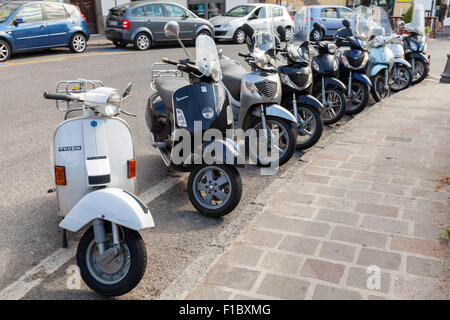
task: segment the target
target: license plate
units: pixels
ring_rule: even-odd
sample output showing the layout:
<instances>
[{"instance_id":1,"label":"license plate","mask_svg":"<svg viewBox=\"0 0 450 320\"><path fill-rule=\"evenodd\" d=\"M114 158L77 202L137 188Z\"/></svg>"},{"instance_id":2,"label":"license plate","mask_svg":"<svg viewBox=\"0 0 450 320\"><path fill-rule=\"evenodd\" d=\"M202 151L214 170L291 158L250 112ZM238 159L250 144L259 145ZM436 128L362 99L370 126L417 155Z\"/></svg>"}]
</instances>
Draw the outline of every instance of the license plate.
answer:
<instances>
[{"instance_id":1,"label":"license plate","mask_svg":"<svg viewBox=\"0 0 450 320\"><path fill-rule=\"evenodd\" d=\"M119 25L118 24L118 22L116 21L110 21L110 25L115 26Z\"/></svg>"}]
</instances>

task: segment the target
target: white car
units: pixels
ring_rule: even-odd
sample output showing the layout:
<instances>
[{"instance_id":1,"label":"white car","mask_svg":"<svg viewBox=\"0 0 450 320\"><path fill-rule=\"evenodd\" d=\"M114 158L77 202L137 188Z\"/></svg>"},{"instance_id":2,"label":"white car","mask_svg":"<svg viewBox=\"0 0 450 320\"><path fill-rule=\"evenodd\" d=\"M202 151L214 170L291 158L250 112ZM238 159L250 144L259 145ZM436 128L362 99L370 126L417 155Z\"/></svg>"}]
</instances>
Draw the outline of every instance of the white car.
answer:
<instances>
[{"instance_id":1,"label":"white car","mask_svg":"<svg viewBox=\"0 0 450 320\"><path fill-rule=\"evenodd\" d=\"M226 12L223 16L217 16L210 19L210 21L214 26L214 39L233 40L236 44L241 44L245 42L246 37L241 27L246 23L258 30L258 26L266 23L266 18L260 18L263 17L267 17L267 10L271 10L271 15L274 21L275 33L277 28L280 24L285 27L287 31L287 38L290 35L294 27L294 23L286 8L282 6L269 4L250 4L246 5L239 5Z\"/></svg>"}]
</instances>

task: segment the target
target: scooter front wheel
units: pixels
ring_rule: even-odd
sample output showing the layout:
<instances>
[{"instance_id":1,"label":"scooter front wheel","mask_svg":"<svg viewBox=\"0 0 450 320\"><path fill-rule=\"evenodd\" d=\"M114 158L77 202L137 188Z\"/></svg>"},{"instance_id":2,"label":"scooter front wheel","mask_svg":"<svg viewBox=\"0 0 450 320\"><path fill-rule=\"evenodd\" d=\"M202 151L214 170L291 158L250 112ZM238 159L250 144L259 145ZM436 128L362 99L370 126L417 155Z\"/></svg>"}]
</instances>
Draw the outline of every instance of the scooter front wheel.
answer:
<instances>
[{"instance_id":1,"label":"scooter front wheel","mask_svg":"<svg viewBox=\"0 0 450 320\"><path fill-rule=\"evenodd\" d=\"M417 84L421 82L425 79L428 74L428 67L425 61L424 61L420 59L414 59L415 66L414 67L415 73L413 74L412 83L413 85ZM408 62L412 63L412 59Z\"/></svg>"},{"instance_id":2,"label":"scooter front wheel","mask_svg":"<svg viewBox=\"0 0 450 320\"><path fill-rule=\"evenodd\" d=\"M298 121L296 129L298 134L297 138L296 147L297 150L304 150L309 148L313 146L318 142L322 135L323 131L323 123L320 112L313 106L303 104L298 106L298 114L297 121Z\"/></svg>"},{"instance_id":3,"label":"scooter front wheel","mask_svg":"<svg viewBox=\"0 0 450 320\"><path fill-rule=\"evenodd\" d=\"M147 263L147 257L145 243L138 232L123 227L119 227L121 238L120 251L111 261L102 263L98 262L100 257L95 239L93 227L90 227L84 234L79 243L76 256L77 260L77 264L80 269L81 276L88 287L100 295L108 297L123 295L134 289L141 280L145 272ZM105 250L113 247L112 234L109 222L105 222L105 229L106 237Z\"/></svg>"},{"instance_id":4,"label":"scooter front wheel","mask_svg":"<svg viewBox=\"0 0 450 320\"><path fill-rule=\"evenodd\" d=\"M194 207L203 215L214 218L219 218L233 211L240 201L242 194L242 181L239 172L234 166L228 165L199 165L194 167L189 176L188 181L187 189L190 200Z\"/></svg>"},{"instance_id":5,"label":"scooter front wheel","mask_svg":"<svg viewBox=\"0 0 450 320\"><path fill-rule=\"evenodd\" d=\"M326 87L325 90L326 105L324 105L325 109L321 112L321 116L325 125L333 124L341 120L345 113L347 106L347 101L345 95L342 90L336 87ZM322 102L322 91L320 90L315 95L318 100Z\"/></svg>"},{"instance_id":6,"label":"scooter front wheel","mask_svg":"<svg viewBox=\"0 0 450 320\"><path fill-rule=\"evenodd\" d=\"M351 115L355 115L363 111L367 105L369 100L369 89L367 85L357 80L353 80L351 88L352 94L348 102L348 105L346 110L346 114Z\"/></svg>"},{"instance_id":7,"label":"scooter front wheel","mask_svg":"<svg viewBox=\"0 0 450 320\"><path fill-rule=\"evenodd\" d=\"M375 101L379 102L389 97L390 95L390 88L389 84L388 84L386 89L385 82L385 77L382 71L370 79L372 80L372 95Z\"/></svg>"},{"instance_id":8,"label":"scooter front wheel","mask_svg":"<svg viewBox=\"0 0 450 320\"><path fill-rule=\"evenodd\" d=\"M408 67L404 65L400 64L398 64L391 70L390 77L390 87L392 92L398 92L407 88L411 85L412 81L412 73Z\"/></svg>"}]
</instances>

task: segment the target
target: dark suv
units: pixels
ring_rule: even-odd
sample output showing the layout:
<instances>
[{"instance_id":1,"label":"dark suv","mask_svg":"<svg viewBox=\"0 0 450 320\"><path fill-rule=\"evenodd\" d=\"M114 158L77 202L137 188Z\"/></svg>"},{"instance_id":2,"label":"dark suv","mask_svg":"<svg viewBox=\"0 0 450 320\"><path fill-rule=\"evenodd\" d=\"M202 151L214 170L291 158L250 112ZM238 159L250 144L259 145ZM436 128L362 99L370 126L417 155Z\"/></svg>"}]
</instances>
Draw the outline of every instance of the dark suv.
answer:
<instances>
[{"instance_id":1,"label":"dark suv","mask_svg":"<svg viewBox=\"0 0 450 320\"><path fill-rule=\"evenodd\" d=\"M202 34L213 35L213 25L208 21L197 16L187 9L175 3L161 2L140 2L127 3L110 9L106 21L106 27L105 32L107 39L111 40L116 47L123 47L132 42L137 50L146 50L158 42L174 41L165 36L164 31L165 24L169 21L177 21L180 26L180 38L183 40L194 40L198 35Z\"/></svg>"}]
</instances>

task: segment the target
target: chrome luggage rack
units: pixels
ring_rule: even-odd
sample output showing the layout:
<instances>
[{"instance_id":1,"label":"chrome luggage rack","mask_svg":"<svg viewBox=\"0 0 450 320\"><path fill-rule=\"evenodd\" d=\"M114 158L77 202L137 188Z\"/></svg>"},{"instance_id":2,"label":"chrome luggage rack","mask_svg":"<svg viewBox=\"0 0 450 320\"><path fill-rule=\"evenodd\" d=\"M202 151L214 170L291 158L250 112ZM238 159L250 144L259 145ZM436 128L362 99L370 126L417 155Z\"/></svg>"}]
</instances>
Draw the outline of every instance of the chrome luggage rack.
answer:
<instances>
[{"instance_id":1,"label":"chrome luggage rack","mask_svg":"<svg viewBox=\"0 0 450 320\"><path fill-rule=\"evenodd\" d=\"M152 76L151 87L154 92L158 92L157 91L154 85L156 78L163 77L179 77L183 78L183 72L177 69L167 69L167 67L173 67L175 66L166 63L160 62L152 64Z\"/></svg>"},{"instance_id":2,"label":"chrome luggage rack","mask_svg":"<svg viewBox=\"0 0 450 320\"><path fill-rule=\"evenodd\" d=\"M103 82L99 80L93 80L79 79L77 80L64 80L57 82L56 89L56 93L65 94L77 94L84 93L97 88L104 86ZM70 101L56 100L56 106L59 111L66 112L70 109ZM61 103L68 105L65 108L61 107Z\"/></svg>"}]
</instances>

